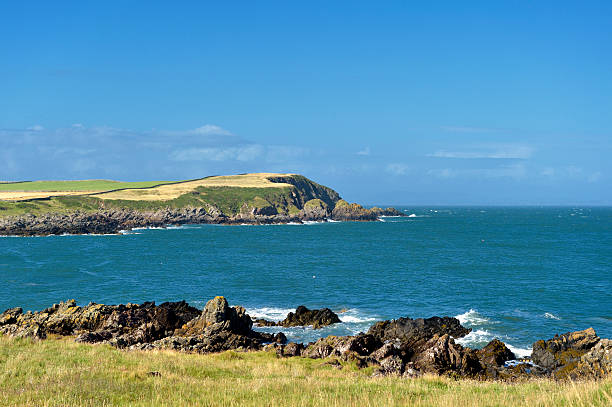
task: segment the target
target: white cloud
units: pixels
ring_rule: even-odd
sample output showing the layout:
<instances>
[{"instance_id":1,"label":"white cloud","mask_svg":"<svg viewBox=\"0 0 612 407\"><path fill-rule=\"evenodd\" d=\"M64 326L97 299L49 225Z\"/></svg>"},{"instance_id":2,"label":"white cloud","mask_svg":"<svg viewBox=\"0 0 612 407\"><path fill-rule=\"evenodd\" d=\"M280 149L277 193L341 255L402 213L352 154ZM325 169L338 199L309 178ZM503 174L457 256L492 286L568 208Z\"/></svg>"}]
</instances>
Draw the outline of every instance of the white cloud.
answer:
<instances>
[{"instance_id":1,"label":"white cloud","mask_svg":"<svg viewBox=\"0 0 612 407\"><path fill-rule=\"evenodd\" d=\"M458 177L475 178L513 178L517 179L525 177L527 174L527 169L523 163L519 163L517 164L501 166L494 168L466 169L445 168L439 169L432 169L426 172L427 174L435 177L445 179Z\"/></svg>"},{"instance_id":2,"label":"white cloud","mask_svg":"<svg viewBox=\"0 0 612 407\"><path fill-rule=\"evenodd\" d=\"M456 171L453 170L449 168L445 168L443 169L432 169L427 172L429 176L430 175L434 176L438 178L453 178L457 175Z\"/></svg>"},{"instance_id":3,"label":"white cloud","mask_svg":"<svg viewBox=\"0 0 612 407\"><path fill-rule=\"evenodd\" d=\"M251 161L259 157L263 154L264 148L260 145L253 144L239 147L215 148L190 148L173 151L170 155L171 158L176 161L227 161L231 160L242 161Z\"/></svg>"},{"instance_id":4,"label":"white cloud","mask_svg":"<svg viewBox=\"0 0 612 407\"><path fill-rule=\"evenodd\" d=\"M500 146L476 148L470 151L456 151L440 150L428 155L429 157L440 158L467 159L527 159L531 157L534 151L533 147L521 145L500 145Z\"/></svg>"},{"instance_id":5,"label":"white cloud","mask_svg":"<svg viewBox=\"0 0 612 407\"><path fill-rule=\"evenodd\" d=\"M386 172L390 173L394 175L406 175L409 171L410 168L406 165L402 163L390 163L385 168Z\"/></svg>"},{"instance_id":6,"label":"white cloud","mask_svg":"<svg viewBox=\"0 0 612 407\"><path fill-rule=\"evenodd\" d=\"M33 125L35 126L28 127L27 130L34 131L43 131L44 129L44 127L40 125Z\"/></svg>"},{"instance_id":7,"label":"white cloud","mask_svg":"<svg viewBox=\"0 0 612 407\"><path fill-rule=\"evenodd\" d=\"M356 154L358 155L365 156L369 156L371 154L371 150L370 147L366 147L362 150L357 152Z\"/></svg>"},{"instance_id":8,"label":"white cloud","mask_svg":"<svg viewBox=\"0 0 612 407\"><path fill-rule=\"evenodd\" d=\"M233 135L231 132L216 125L207 124L202 126L195 129L188 131L193 134L204 135L226 135L228 136Z\"/></svg>"}]
</instances>

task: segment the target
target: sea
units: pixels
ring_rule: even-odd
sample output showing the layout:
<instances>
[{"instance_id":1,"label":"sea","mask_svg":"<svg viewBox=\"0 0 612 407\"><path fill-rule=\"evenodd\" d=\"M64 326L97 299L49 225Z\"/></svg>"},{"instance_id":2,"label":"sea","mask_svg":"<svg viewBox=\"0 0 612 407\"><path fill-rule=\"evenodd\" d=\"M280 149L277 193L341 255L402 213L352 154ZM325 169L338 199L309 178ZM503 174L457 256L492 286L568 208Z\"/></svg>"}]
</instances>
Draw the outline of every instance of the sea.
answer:
<instances>
[{"instance_id":1,"label":"sea","mask_svg":"<svg viewBox=\"0 0 612 407\"><path fill-rule=\"evenodd\" d=\"M335 222L258 226L186 225L178 227L138 229L115 235L91 235L0 238L0 310L16 306L35 311L67 299L76 299L81 306L91 302L108 304L175 301L184 300L201 309L213 296L224 295L232 305L243 305L251 316L279 321L301 304L311 308L329 307L338 314L342 323L316 330L309 327L285 328L256 328L270 332L283 331L290 340L308 342L323 336L364 333L376 321L404 317L454 316L473 331L458 342L477 349L496 337L506 343L519 357L530 355L532 342L566 332L593 327L600 337L612 337L612 207L398 207L407 217L385 217L376 222Z\"/></svg>"}]
</instances>

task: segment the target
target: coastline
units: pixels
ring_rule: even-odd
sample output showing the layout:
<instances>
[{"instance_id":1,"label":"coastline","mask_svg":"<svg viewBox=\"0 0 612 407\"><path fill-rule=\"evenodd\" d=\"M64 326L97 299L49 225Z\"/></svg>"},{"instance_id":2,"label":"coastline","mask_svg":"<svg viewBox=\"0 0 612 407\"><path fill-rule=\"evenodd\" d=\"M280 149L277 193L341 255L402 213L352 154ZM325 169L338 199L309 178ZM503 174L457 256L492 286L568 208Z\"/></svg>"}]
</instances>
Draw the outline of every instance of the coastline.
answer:
<instances>
[{"instance_id":1,"label":"coastline","mask_svg":"<svg viewBox=\"0 0 612 407\"><path fill-rule=\"evenodd\" d=\"M25 312L20 308L11 308L0 314L0 334L11 337L44 340L49 337L70 337L80 343L101 343L125 350L163 351L170 350L191 353L213 353L231 350L246 351L269 351L282 358L296 357L355 363L359 369L370 369L373 376L397 376L410 379L431 375L477 380L515 381L548 378L558 380L605 379L612 371L612 340L598 337L592 328L561 334L549 339L538 340L534 343L531 357L519 358L500 340L494 339L481 349L473 349L458 342L473 330L463 327L457 317L403 318L374 322L366 332L344 336L327 336L308 343L290 342L282 331L271 333L253 329L255 324L260 326L297 327L311 326L315 329L341 322L337 314L327 308L310 310L302 305L280 322L251 317L242 306L230 306L225 298L218 296L208 301L202 311L182 301L178 302L108 305L92 303L79 307L73 299L36 312Z\"/></svg>"},{"instance_id":2,"label":"coastline","mask_svg":"<svg viewBox=\"0 0 612 407\"><path fill-rule=\"evenodd\" d=\"M340 214L329 211L314 213L302 210L296 215L290 215L241 214L229 216L217 211L211 211L204 208L186 208L174 210L168 209L152 212L146 212L128 209L112 210L103 210L92 212L53 213L38 215L13 216L0 218L0 236L47 236L52 235L119 234L123 231L128 231L140 228L161 228L191 224L246 225L288 224L295 223L321 222L360 221L368 222L377 221L382 216L389 214L393 216L406 216L397 214L396 210L392 208L382 209L366 209L360 207Z\"/></svg>"}]
</instances>

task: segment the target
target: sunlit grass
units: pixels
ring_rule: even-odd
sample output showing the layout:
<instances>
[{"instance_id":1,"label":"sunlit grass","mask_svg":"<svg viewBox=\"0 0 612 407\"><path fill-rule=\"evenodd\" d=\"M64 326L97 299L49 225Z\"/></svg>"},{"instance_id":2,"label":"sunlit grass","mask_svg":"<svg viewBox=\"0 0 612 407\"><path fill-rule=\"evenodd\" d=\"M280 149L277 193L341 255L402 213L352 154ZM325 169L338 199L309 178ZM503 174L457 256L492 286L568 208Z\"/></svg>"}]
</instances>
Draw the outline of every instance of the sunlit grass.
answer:
<instances>
[{"instance_id":1,"label":"sunlit grass","mask_svg":"<svg viewBox=\"0 0 612 407\"><path fill-rule=\"evenodd\" d=\"M148 406L153 405L174 406L197 405L250 406L345 406L389 406L400 405L435 406L458 406L467 405L500 406L532 405L537 406L612 406L612 379L596 382L564 383L542 380L513 384L428 377L420 379L405 379L396 377L372 378L370 369L360 370L349 364L340 369L327 365L325 361L299 358L279 359L271 352L229 352L207 355L188 354L173 352L125 352L103 345L80 345L68 339L51 339L39 342L0 338L0 405L32 406L98 406L121 405Z\"/></svg>"}]
</instances>

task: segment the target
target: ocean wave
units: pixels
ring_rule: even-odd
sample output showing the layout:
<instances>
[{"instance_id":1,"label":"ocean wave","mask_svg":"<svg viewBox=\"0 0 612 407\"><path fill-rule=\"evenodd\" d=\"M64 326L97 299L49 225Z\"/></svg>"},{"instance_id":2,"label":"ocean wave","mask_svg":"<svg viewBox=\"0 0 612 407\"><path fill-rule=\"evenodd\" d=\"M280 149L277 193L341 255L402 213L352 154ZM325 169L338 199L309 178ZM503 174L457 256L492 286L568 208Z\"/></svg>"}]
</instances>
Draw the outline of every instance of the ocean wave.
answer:
<instances>
[{"instance_id":1,"label":"ocean wave","mask_svg":"<svg viewBox=\"0 0 612 407\"><path fill-rule=\"evenodd\" d=\"M481 347L485 345L496 337L490 332L484 329L478 329L472 331L467 335L461 338L456 339L455 342L461 344L462 346L477 347Z\"/></svg>"},{"instance_id":2,"label":"ocean wave","mask_svg":"<svg viewBox=\"0 0 612 407\"><path fill-rule=\"evenodd\" d=\"M358 324L361 323L373 322L379 320L377 318L363 314L357 309L350 309L345 311L338 314L341 321L345 323L354 323Z\"/></svg>"},{"instance_id":3,"label":"ocean wave","mask_svg":"<svg viewBox=\"0 0 612 407\"><path fill-rule=\"evenodd\" d=\"M551 313L547 312L545 314L544 312L544 317L550 319L557 320L561 320L561 318Z\"/></svg>"},{"instance_id":4,"label":"ocean wave","mask_svg":"<svg viewBox=\"0 0 612 407\"><path fill-rule=\"evenodd\" d=\"M306 220L302 221L304 223L302 224L309 225L322 224L326 222L324 221L311 221Z\"/></svg>"},{"instance_id":5,"label":"ocean wave","mask_svg":"<svg viewBox=\"0 0 612 407\"><path fill-rule=\"evenodd\" d=\"M506 338L501 335L497 335L485 329L474 330L464 337L455 339L455 342L463 346L478 349L485 346L494 339L497 338L503 341L507 347L509 349L514 353L517 358L522 358L530 356L532 352L532 349L523 348L509 344Z\"/></svg>"},{"instance_id":6,"label":"ocean wave","mask_svg":"<svg viewBox=\"0 0 612 407\"><path fill-rule=\"evenodd\" d=\"M410 218L414 218L418 216L417 215L413 213L407 216Z\"/></svg>"},{"instance_id":7,"label":"ocean wave","mask_svg":"<svg viewBox=\"0 0 612 407\"><path fill-rule=\"evenodd\" d=\"M264 307L260 308L247 308L247 314L255 318L261 318L277 322L283 320L287 316L289 312L294 312L296 309L291 309L268 307Z\"/></svg>"},{"instance_id":8,"label":"ocean wave","mask_svg":"<svg viewBox=\"0 0 612 407\"><path fill-rule=\"evenodd\" d=\"M514 353L517 358L523 358L528 357L532 354L532 349L523 348L515 347L507 343L506 342L506 346Z\"/></svg>"},{"instance_id":9,"label":"ocean wave","mask_svg":"<svg viewBox=\"0 0 612 407\"><path fill-rule=\"evenodd\" d=\"M264 327L256 325L252 328L258 331L272 333L283 332L287 337L289 341L301 342L306 343L331 335L341 336L348 335L356 335L362 332L366 332L372 324L380 319L373 315L365 313L355 308L344 310L337 313L342 322L316 329L311 326L285 327L280 326ZM283 320L289 312L294 312L295 309L282 308L278 307L262 307L258 308L247 308L247 314L254 318L261 318L277 322Z\"/></svg>"},{"instance_id":10,"label":"ocean wave","mask_svg":"<svg viewBox=\"0 0 612 407\"><path fill-rule=\"evenodd\" d=\"M465 324L473 326L478 325L482 325L487 323L491 323L491 321L477 312L476 310L472 309L462 314L457 315L454 317L459 320L462 325Z\"/></svg>"}]
</instances>

